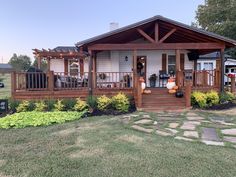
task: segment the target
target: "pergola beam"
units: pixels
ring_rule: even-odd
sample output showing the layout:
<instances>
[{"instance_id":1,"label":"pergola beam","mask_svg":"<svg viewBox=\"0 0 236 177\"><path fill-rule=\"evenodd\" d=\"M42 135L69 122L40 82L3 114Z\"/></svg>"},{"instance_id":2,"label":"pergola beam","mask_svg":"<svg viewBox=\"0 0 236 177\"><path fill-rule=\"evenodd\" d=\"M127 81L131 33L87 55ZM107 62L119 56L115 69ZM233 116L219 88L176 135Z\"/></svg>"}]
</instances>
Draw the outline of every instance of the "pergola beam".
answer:
<instances>
[{"instance_id":1,"label":"pergola beam","mask_svg":"<svg viewBox=\"0 0 236 177\"><path fill-rule=\"evenodd\" d=\"M162 43L170 36L178 29L175 28L173 29L166 34L165 36L160 39L159 43Z\"/></svg>"},{"instance_id":2,"label":"pergola beam","mask_svg":"<svg viewBox=\"0 0 236 177\"><path fill-rule=\"evenodd\" d=\"M156 43L156 41L150 37L147 33L145 33L142 29L138 28L137 31L146 39L150 42L152 43Z\"/></svg>"},{"instance_id":3,"label":"pergola beam","mask_svg":"<svg viewBox=\"0 0 236 177\"><path fill-rule=\"evenodd\" d=\"M179 50L189 50L193 49L198 50L210 50L214 49L218 50L223 48L225 47L224 44L216 43L155 43L147 44L141 43L143 44L131 43L126 43L124 44L95 44L91 46L88 47L90 51L91 50L95 50L99 51L106 50Z\"/></svg>"}]
</instances>

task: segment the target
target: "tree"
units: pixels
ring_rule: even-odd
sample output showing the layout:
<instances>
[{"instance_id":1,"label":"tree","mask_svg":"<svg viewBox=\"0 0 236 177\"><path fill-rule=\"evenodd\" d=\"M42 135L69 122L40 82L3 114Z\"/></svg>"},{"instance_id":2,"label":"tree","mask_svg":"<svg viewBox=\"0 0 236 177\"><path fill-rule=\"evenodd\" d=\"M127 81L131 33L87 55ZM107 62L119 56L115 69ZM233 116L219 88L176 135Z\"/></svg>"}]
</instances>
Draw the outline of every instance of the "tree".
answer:
<instances>
[{"instance_id":1,"label":"tree","mask_svg":"<svg viewBox=\"0 0 236 177\"><path fill-rule=\"evenodd\" d=\"M47 61L43 60L41 60L41 70L43 71L47 71ZM38 67L38 63L37 59L35 59L32 65L32 66L37 68Z\"/></svg>"},{"instance_id":2,"label":"tree","mask_svg":"<svg viewBox=\"0 0 236 177\"><path fill-rule=\"evenodd\" d=\"M197 10L196 13L196 18L197 22L194 24L202 28L205 30L216 33L223 36L231 38L236 40L236 0L206 0L204 5L199 5ZM231 50L227 51L232 55L236 56L236 50Z\"/></svg>"},{"instance_id":3,"label":"tree","mask_svg":"<svg viewBox=\"0 0 236 177\"><path fill-rule=\"evenodd\" d=\"M25 71L29 69L31 65L31 61L30 57L29 57L25 55L21 55L17 56L18 55L14 53L9 62L8 63L17 71Z\"/></svg>"}]
</instances>

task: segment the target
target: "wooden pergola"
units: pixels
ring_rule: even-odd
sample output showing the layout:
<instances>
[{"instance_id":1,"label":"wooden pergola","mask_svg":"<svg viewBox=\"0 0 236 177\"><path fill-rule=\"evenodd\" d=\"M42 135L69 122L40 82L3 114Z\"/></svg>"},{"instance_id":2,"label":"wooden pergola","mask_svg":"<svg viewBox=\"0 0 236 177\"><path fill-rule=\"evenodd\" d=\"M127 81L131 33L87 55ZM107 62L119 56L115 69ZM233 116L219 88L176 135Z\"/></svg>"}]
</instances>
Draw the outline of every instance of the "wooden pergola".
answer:
<instances>
[{"instance_id":1,"label":"wooden pergola","mask_svg":"<svg viewBox=\"0 0 236 177\"><path fill-rule=\"evenodd\" d=\"M67 63L68 61L68 59L78 59L82 60L88 56L88 53L87 53L83 51L82 52L82 48L72 47L57 47L53 49L47 49L49 50L43 49L33 49L34 52L33 53L35 56L37 60L39 70L41 67L41 63L42 59L48 60L47 61L48 67L48 71L50 71L50 60L53 59L66 59Z\"/></svg>"}]
</instances>

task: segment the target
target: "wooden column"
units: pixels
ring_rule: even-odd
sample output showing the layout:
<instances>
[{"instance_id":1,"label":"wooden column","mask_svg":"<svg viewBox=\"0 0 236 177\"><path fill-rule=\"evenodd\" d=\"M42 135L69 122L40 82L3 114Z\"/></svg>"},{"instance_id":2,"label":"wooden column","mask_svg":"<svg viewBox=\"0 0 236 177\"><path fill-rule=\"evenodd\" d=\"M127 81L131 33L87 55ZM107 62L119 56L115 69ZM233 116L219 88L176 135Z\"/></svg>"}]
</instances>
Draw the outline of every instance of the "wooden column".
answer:
<instances>
[{"instance_id":1,"label":"wooden column","mask_svg":"<svg viewBox=\"0 0 236 177\"><path fill-rule=\"evenodd\" d=\"M38 67L37 65L38 69L41 69L41 57L37 57L37 63Z\"/></svg>"},{"instance_id":2,"label":"wooden column","mask_svg":"<svg viewBox=\"0 0 236 177\"><path fill-rule=\"evenodd\" d=\"M15 97L16 85L16 74L14 70L11 74L11 96L14 100Z\"/></svg>"},{"instance_id":3,"label":"wooden column","mask_svg":"<svg viewBox=\"0 0 236 177\"><path fill-rule=\"evenodd\" d=\"M224 92L224 81L225 67L225 63L224 52L224 48L222 48L220 52L221 65L220 70L221 68L220 76L221 80L220 78L220 91L223 92Z\"/></svg>"},{"instance_id":4,"label":"wooden column","mask_svg":"<svg viewBox=\"0 0 236 177\"><path fill-rule=\"evenodd\" d=\"M180 65L181 67L180 58L180 50L176 50L176 85L179 86L180 86L180 73L179 73L181 70Z\"/></svg>"},{"instance_id":5,"label":"wooden column","mask_svg":"<svg viewBox=\"0 0 236 177\"><path fill-rule=\"evenodd\" d=\"M191 107L191 93L192 91L191 82L189 81L186 82L185 91L185 99L186 107Z\"/></svg>"},{"instance_id":6,"label":"wooden column","mask_svg":"<svg viewBox=\"0 0 236 177\"><path fill-rule=\"evenodd\" d=\"M50 71L50 66L51 68L50 63L50 58L48 56L47 61L47 71Z\"/></svg>"},{"instance_id":7,"label":"wooden column","mask_svg":"<svg viewBox=\"0 0 236 177\"><path fill-rule=\"evenodd\" d=\"M231 78L231 93L235 93L235 76L234 74Z\"/></svg>"},{"instance_id":8,"label":"wooden column","mask_svg":"<svg viewBox=\"0 0 236 177\"><path fill-rule=\"evenodd\" d=\"M96 70L96 56L95 52L92 59L93 61L93 69L92 73L93 75L93 88L96 88L97 87L97 83Z\"/></svg>"},{"instance_id":9,"label":"wooden column","mask_svg":"<svg viewBox=\"0 0 236 177\"><path fill-rule=\"evenodd\" d=\"M141 108L142 106L142 95L143 93L142 88L142 84L144 81L143 77L141 77L138 79L137 90L137 105L136 103L137 108Z\"/></svg>"},{"instance_id":10,"label":"wooden column","mask_svg":"<svg viewBox=\"0 0 236 177\"><path fill-rule=\"evenodd\" d=\"M48 71L48 90L52 92L50 93L53 94L54 88L54 72L52 71Z\"/></svg>"},{"instance_id":11,"label":"wooden column","mask_svg":"<svg viewBox=\"0 0 236 177\"><path fill-rule=\"evenodd\" d=\"M137 83L137 52L135 49L133 52L133 85L134 97L137 97L137 91L136 93Z\"/></svg>"},{"instance_id":12,"label":"wooden column","mask_svg":"<svg viewBox=\"0 0 236 177\"><path fill-rule=\"evenodd\" d=\"M93 67L93 63L92 56L93 58L92 54L93 55L92 51L89 51L89 65L88 80L88 90L90 97L93 93L93 89L92 88L93 82L92 84L93 80L93 76L92 73Z\"/></svg>"}]
</instances>

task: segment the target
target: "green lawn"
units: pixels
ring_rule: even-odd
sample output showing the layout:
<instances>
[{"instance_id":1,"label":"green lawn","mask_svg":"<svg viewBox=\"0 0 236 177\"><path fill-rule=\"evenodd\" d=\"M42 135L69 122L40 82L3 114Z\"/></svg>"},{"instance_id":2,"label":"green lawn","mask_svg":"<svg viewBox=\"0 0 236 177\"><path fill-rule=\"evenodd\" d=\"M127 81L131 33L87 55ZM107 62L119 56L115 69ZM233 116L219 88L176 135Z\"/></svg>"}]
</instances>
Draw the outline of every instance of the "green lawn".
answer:
<instances>
[{"instance_id":1,"label":"green lawn","mask_svg":"<svg viewBox=\"0 0 236 177\"><path fill-rule=\"evenodd\" d=\"M126 177L130 176L139 177L147 177L151 176L156 177L161 176L172 177L204 177L202 176L227 177L236 176L236 170L235 166L236 158L236 149L227 147L208 146L198 142L188 142L176 140L171 137L162 137L154 134L147 134L133 130L130 126L122 123L119 116L114 117L92 117L60 125L55 125L47 127L40 127L20 129L0 130L0 176L9 175L9 176L60 177L71 177L75 176L90 177Z\"/></svg>"},{"instance_id":2,"label":"green lawn","mask_svg":"<svg viewBox=\"0 0 236 177\"><path fill-rule=\"evenodd\" d=\"M5 97L10 97L11 95L11 75L9 74L4 74L0 73L0 78L4 80L1 82L3 82L5 86L4 88L0 88L0 99L7 98Z\"/></svg>"}]
</instances>

